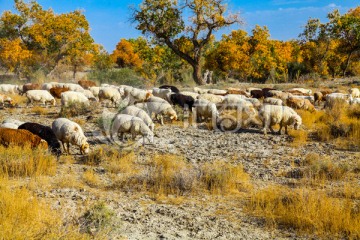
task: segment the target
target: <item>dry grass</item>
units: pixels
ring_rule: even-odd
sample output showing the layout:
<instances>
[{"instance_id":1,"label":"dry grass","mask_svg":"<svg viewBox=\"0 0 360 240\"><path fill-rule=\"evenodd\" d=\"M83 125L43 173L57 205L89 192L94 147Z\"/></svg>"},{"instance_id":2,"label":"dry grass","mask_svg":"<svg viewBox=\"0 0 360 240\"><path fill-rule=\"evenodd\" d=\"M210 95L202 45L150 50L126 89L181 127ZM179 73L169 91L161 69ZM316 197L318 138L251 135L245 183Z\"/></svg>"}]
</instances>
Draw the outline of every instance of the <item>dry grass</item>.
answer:
<instances>
[{"instance_id":1,"label":"dry grass","mask_svg":"<svg viewBox=\"0 0 360 240\"><path fill-rule=\"evenodd\" d=\"M360 219L359 202L344 198L334 198L327 196L324 192L305 189L292 189L285 187L274 186L259 191L252 194L246 208L250 212L255 215L266 219L268 224L294 228L302 233L314 234L318 237L342 238L349 239L356 239L360 238Z\"/></svg>"},{"instance_id":2,"label":"dry grass","mask_svg":"<svg viewBox=\"0 0 360 240\"><path fill-rule=\"evenodd\" d=\"M0 234L1 239L59 239L65 236L69 239L85 239L90 237L80 234L78 230L73 224L65 225L62 221L60 213L50 209L50 207L36 198L25 188L11 188L9 183L1 177L0 182Z\"/></svg>"},{"instance_id":3,"label":"dry grass","mask_svg":"<svg viewBox=\"0 0 360 240\"><path fill-rule=\"evenodd\" d=\"M25 105L27 102L27 97L24 95L22 96L18 94L12 94L8 96L11 97L13 101L13 104L17 106L21 105Z\"/></svg>"},{"instance_id":4,"label":"dry grass","mask_svg":"<svg viewBox=\"0 0 360 240\"><path fill-rule=\"evenodd\" d=\"M101 180L97 174L91 169L85 171L82 177L84 182L89 186L93 188L97 188L101 187L102 183Z\"/></svg>"},{"instance_id":5,"label":"dry grass","mask_svg":"<svg viewBox=\"0 0 360 240\"><path fill-rule=\"evenodd\" d=\"M51 175L55 174L57 164L54 156L50 154L46 151L40 149L34 150L29 147L23 147L25 148L17 147L13 147L7 148L0 146L0 176L7 177L16 177L33 176L37 176L45 174L47 175Z\"/></svg>"},{"instance_id":6,"label":"dry grass","mask_svg":"<svg viewBox=\"0 0 360 240\"><path fill-rule=\"evenodd\" d=\"M44 115L48 114L48 109L40 106L35 106L32 108L32 112L38 115Z\"/></svg>"},{"instance_id":7,"label":"dry grass","mask_svg":"<svg viewBox=\"0 0 360 240\"><path fill-rule=\"evenodd\" d=\"M66 117L66 118L78 116L85 115L89 112L90 112L91 107L90 107L83 103L74 102L70 102L67 106L62 106L61 110L59 114L59 117Z\"/></svg>"}]
</instances>

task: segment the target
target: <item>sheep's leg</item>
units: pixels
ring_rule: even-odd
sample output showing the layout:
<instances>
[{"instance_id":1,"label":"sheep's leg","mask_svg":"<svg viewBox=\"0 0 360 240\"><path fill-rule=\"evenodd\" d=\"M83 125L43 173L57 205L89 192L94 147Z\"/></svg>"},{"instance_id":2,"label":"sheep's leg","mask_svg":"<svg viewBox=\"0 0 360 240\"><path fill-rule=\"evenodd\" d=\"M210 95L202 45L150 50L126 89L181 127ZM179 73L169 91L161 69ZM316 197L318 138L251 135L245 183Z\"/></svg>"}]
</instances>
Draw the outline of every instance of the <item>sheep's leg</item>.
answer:
<instances>
[{"instance_id":1,"label":"sheep's leg","mask_svg":"<svg viewBox=\"0 0 360 240\"><path fill-rule=\"evenodd\" d=\"M285 125L285 126L285 134L287 134L288 136L287 125Z\"/></svg>"},{"instance_id":2,"label":"sheep's leg","mask_svg":"<svg viewBox=\"0 0 360 240\"><path fill-rule=\"evenodd\" d=\"M281 130L283 126L282 122L280 122L280 128L278 132L277 132L280 136L281 134Z\"/></svg>"},{"instance_id":3,"label":"sheep's leg","mask_svg":"<svg viewBox=\"0 0 360 240\"><path fill-rule=\"evenodd\" d=\"M64 151L65 152L67 152L65 145L63 141L61 141Z\"/></svg>"},{"instance_id":4,"label":"sheep's leg","mask_svg":"<svg viewBox=\"0 0 360 240\"><path fill-rule=\"evenodd\" d=\"M70 149L69 145L70 145L68 141L67 144L67 151L70 156Z\"/></svg>"},{"instance_id":5,"label":"sheep's leg","mask_svg":"<svg viewBox=\"0 0 360 240\"><path fill-rule=\"evenodd\" d=\"M161 116L160 114L160 121L161 125L164 125L163 118L162 114Z\"/></svg>"},{"instance_id":6,"label":"sheep's leg","mask_svg":"<svg viewBox=\"0 0 360 240\"><path fill-rule=\"evenodd\" d=\"M124 133L122 132L121 131L120 136L121 141L124 141Z\"/></svg>"}]
</instances>

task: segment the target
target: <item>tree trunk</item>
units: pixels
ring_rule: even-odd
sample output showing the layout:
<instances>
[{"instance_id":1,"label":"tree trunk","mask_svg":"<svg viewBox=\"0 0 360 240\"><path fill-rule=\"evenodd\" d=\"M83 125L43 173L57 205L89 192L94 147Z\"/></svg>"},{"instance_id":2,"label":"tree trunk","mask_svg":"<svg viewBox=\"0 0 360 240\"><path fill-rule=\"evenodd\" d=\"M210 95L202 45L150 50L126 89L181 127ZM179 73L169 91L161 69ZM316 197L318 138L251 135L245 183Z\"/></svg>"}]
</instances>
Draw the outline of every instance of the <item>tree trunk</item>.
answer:
<instances>
[{"instance_id":1,"label":"tree trunk","mask_svg":"<svg viewBox=\"0 0 360 240\"><path fill-rule=\"evenodd\" d=\"M349 66L352 53L353 52L350 52L347 57L345 68L343 72L343 77L345 77L348 67Z\"/></svg>"},{"instance_id":2,"label":"tree trunk","mask_svg":"<svg viewBox=\"0 0 360 240\"><path fill-rule=\"evenodd\" d=\"M77 69L77 65L74 65L73 68L73 79L76 80L76 79L75 76L76 78Z\"/></svg>"},{"instance_id":3,"label":"tree trunk","mask_svg":"<svg viewBox=\"0 0 360 240\"><path fill-rule=\"evenodd\" d=\"M200 63L199 63L192 65L193 69L193 77L195 82L199 85L205 85L206 83L202 77L201 68Z\"/></svg>"}]
</instances>

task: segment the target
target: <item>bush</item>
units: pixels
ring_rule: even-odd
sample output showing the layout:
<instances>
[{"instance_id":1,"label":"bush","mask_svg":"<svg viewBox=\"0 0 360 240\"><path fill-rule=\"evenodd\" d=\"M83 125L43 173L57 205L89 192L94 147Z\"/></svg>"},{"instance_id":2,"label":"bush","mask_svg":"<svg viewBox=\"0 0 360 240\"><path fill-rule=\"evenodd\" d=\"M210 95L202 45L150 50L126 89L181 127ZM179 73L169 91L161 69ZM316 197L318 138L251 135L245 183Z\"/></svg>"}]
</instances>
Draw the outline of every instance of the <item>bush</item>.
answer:
<instances>
[{"instance_id":1,"label":"bush","mask_svg":"<svg viewBox=\"0 0 360 240\"><path fill-rule=\"evenodd\" d=\"M91 80L97 81L101 83L106 83L120 85L128 85L138 87L144 87L146 84L146 80L144 79L138 74L133 70L128 68L123 68L119 69L114 69L103 71L94 71L89 74L88 78Z\"/></svg>"},{"instance_id":2,"label":"bush","mask_svg":"<svg viewBox=\"0 0 360 240\"><path fill-rule=\"evenodd\" d=\"M103 230L109 226L114 215L115 215L113 211L108 208L103 202L101 202L94 205L87 211L85 213L80 219L81 225L81 231L87 233L92 234L97 233Z\"/></svg>"},{"instance_id":3,"label":"bush","mask_svg":"<svg viewBox=\"0 0 360 240\"><path fill-rule=\"evenodd\" d=\"M90 107L83 103L75 102L71 102L66 106L62 106L61 110L59 114L59 117L63 117L67 118L72 117L84 115L91 111L90 108Z\"/></svg>"}]
</instances>

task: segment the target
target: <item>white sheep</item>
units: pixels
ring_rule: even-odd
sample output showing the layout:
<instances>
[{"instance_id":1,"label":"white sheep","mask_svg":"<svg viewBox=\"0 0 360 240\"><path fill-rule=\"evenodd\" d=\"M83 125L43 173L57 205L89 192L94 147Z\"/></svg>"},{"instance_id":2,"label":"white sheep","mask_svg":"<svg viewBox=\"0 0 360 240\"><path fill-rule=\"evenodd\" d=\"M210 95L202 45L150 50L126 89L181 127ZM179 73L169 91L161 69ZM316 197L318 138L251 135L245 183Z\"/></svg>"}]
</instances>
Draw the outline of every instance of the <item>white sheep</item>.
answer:
<instances>
[{"instance_id":1,"label":"white sheep","mask_svg":"<svg viewBox=\"0 0 360 240\"><path fill-rule=\"evenodd\" d=\"M282 100L277 98L267 97L269 98L265 98L263 101L264 104L276 105L280 106L284 105Z\"/></svg>"},{"instance_id":2,"label":"white sheep","mask_svg":"<svg viewBox=\"0 0 360 240\"><path fill-rule=\"evenodd\" d=\"M192 98L197 99L199 95L198 93L186 91L182 91L184 92L179 92L184 95L194 97Z\"/></svg>"},{"instance_id":3,"label":"white sheep","mask_svg":"<svg viewBox=\"0 0 360 240\"><path fill-rule=\"evenodd\" d=\"M249 97L243 99L249 102L253 104L252 105L257 109L261 109L260 108L262 105L260 101L256 98L247 98Z\"/></svg>"},{"instance_id":4,"label":"white sheep","mask_svg":"<svg viewBox=\"0 0 360 240\"><path fill-rule=\"evenodd\" d=\"M171 121L176 120L177 120L177 115L175 111L170 104L166 101L160 98L155 97L151 97L151 100L148 102L135 104L135 106L140 108L144 110L148 113L151 118L154 112L155 116L155 118L160 121L161 125L163 125L164 124L163 119L165 116L170 118ZM158 100L160 99L161 101Z\"/></svg>"},{"instance_id":5,"label":"white sheep","mask_svg":"<svg viewBox=\"0 0 360 240\"><path fill-rule=\"evenodd\" d=\"M143 102L149 99L152 95L151 91L144 90L133 87L130 87L128 86L124 88L124 94L127 99L128 97L129 103L128 105L134 104L136 102Z\"/></svg>"},{"instance_id":6,"label":"white sheep","mask_svg":"<svg viewBox=\"0 0 360 240\"><path fill-rule=\"evenodd\" d=\"M229 94L223 97L223 101L216 105L219 107L223 107L225 109L236 109L239 104L244 104L244 102L248 103L248 105L252 104L244 99L246 99L246 96L242 95L234 94Z\"/></svg>"},{"instance_id":7,"label":"white sheep","mask_svg":"<svg viewBox=\"0 0 360 240\"><path fill-rule=\"evenodd\" d=\"M0 126L0 128L7 128L14 129L18 129L18 125L17 125L13 123L2 123Z\"/></svg>"},{"instance_id":8,"label":"white sheep","mask_svg":"<svg viewBox=\"0 0 360 240\"><path fill-rule=\"evenodd\" d=\"M311 89L299 88L292 88L287 91L296 91L300 92L304 94L307 94L311 95L312 94L312 90Z\"/></svg>"},{"instance_id":9,"label":"white sheep","mask_svg":"<svg viewBox=\"0 0 360 240\"><path fill-rule=\"evenodd\" d=\"M64 118L57 118L52 124L52 129L56 136L59 141L61 141L65 152L69 153L70 155L70 150L69 148L70 144L74 145L79 146L81 155L82 154L87 154L89 151L89 145L81 127L76 123L68 119ZM67 150L65 146L65 144L67 146Z\"/></svg>"},{"instance_id":10,"label":"white sheep","mask_svg":"<svg viewBox=\"0 0 360 240\"><path fill-rule=\"evenodd\" d=\"M352 98L350 102L351 105L356 104L360 104L360 98Z\"/></svg>"},{"instance_id":11,"label":"white sheep","mask_svg":"<svg viewBox=\"0 0 360 240\"><path fill-rule=\"evenodd\" d=\"M67 106L71 103L82 103L87 106L89 106L90 105L89 100L84 94L84 93L72 91L68 91L61 93L61 102L62 106Z\"/></svg>"},{"instance_id":12,"label":"white sheep","mask_svg":"<svg viewBox=\"0 0 360 240\"><path fill-rule=\"evenodd\" d=\"M33 102L39 102L46 106L46 103L49 102L54 106L56 106L56 101L54 97L46 90L30 90L26 92L26 97L28 98L28 102L27 105L31 104L29 103L33 104Z\"/></svg>"},{"instance_id":13,"label":"white sheep","mask_svg":"<svg viewBox=\"0 0 360 240\"><path fill-rule=\"evenodd\" d=\"M266 136L267 132L267 128L269 128L273 134L274 130L271 127L277 124L280 124L280 128L277 134L281 134L281 130L284 125L285 129L285 133L288 134L287 130L287 126L289 125L293 125L294 123L294 127L297 131L299 129L302 123L302 119L292 108L285 106L269 105L265 105L260 109L259 113L259 117L263 122L263 131Z\"/></svg>"},{"instance_id":14,"label":"white sheep","mask_svg":"<svg viewBox=\"0 0 360 240\"><path fill-rule=\"evenodd\" d=\"M145 144L145 137L151 143L153 142L153 138L154 134L153 133L150 129L143 121L143 120L137 117L125 114L117 114L113 120L111 131L111 139L114 139L114 135L120 133L120 137L122 141L125 133L131 133L133 141L134 140L135 140L136 135L142 135L143 137L143 144Z\"/></svg>"},{"instance_id":15,"label":"white sheep","mask_svg":"<svg viewBox=\"0 0 360 240\"><path fill-rule=\"evenodd\" d=\"M349 94L354 98L359 98L360 96L360 90L357 88L353 88L349 89Z\"/></svg>"},{"instance_id":16,"label":"white sheep","mask_svg":"<svg viewBox=\"0 0 360 240\"><path fill-rule=\"evenodd\" d=\"M7 123L16 125L17 127L25 123L25 122L20 121L15 119L7 119L3 121L2 124L7 124Z\"/></svg>"},{"instance_id":17,"label":"white sheep","mask_svg":"<svg viewBox=\"0 0 360 240\"><path fill-rule=\"evenodd\" d=\"M211 94L200 94L198 97L198 99L205 99L216 104L220 103L224 100L224 96L222 96Z\"/></svg>"},{"instance_id":18,"label":"white sheep","mask_svg":"<svg viewBox=\"0 0 360 240\"><path fill-rule=\"evenodd\" d=\"M2 94L0 94L0 104L4 107L5 107L5 103L6 103L11 106L13 105L13 101L12 98Z\"/></svg>"},{"instance_id":19,"label":"white sheep","mask_svg":"<svg viewBox=\"0 0 360 240\"><path fill-rule=\"evenodd\" d=\"M195 93L202 94L207 94L208 93L208 89L203 89L196 87L194 87L193 90Z\"/></svg>"},{"instance_id":20,"label":"white sheep","mask_svg":"<svg viewBox=\"0 0 360 240\"><path fill-rule=\"evenodd\" d=\"M116 107L119 105L122 99L121 95L117 89L112 87L101 87L99 91L98 97L100 102L103 100L110 100L114 105Z\"/></svg>"},{"instance_id":21,"label":"white sheep","mask_svg":"<svg viewBox=\"0 0 360 240\"><path fill-rule=\"evenodd\" d=\"M217 109L216 104L205 99L196 99L193 106L194 110L193 108L194 117L195 115L198 120L203 120L207 121L207 119L211 119L212 121L216 123L218 118L219 118L219 113Z\"/></svg>"},{"instance_id":22,"label":"white sheep","mask_svg":"<svg viewBox=\"0 0 360 240\"><path fill-rule=\"evenodd\" d=\"M41 89L44 90L50 91L50 89L54 87L54 84L52 83L44 83L43 85L42 83Z\"/></svg>"},{"instance_id":23,"label":"white sheep","mask_svg":"<svg viewBox=\"0 0 360 240\"><path fill-rule=\"evenodd\" d=\"M20 86L11 84L0 84L0 93L12 94L16 94L22 92Z\"/></svg>"},{"instance_id":24,"label":"white sheep","mask_svg":"<svg viewBox=\"0 0 360 240\"><path fill-rule=\"evenodd\" d=\"M170 98L170 96L172 93L171 89L167 89L153 88L152 92L153 96L159 97L169 102L171 101Z\"/></svg>"},{"instance_id":25,"label":"white sheep","mask_svg":"<svg viewBox=\"0 0 360 240\"><path fill-rule=\"evenodd\" d=\"M325 107L332 107L335 102L338 101L343 101L347 103L349 103L351 96L350 94L336 93L329 93L331 94L327 94L325 98L326 100Z\"/></svg>"},{"instance_id":26,"label":"white sheep","mask_svg":"<svg viewBox=\"0 0 360 240\"><path fill-rule=\"evenodd\" d=\"M124 114L125 114L133 116L138 117L143 120L146 125L150 128L153 133L154 131L154 124L150 116L142 109L135 106L128 106L119 113Z\"/></svg>"},{"instance_id":27,"label":"white sheep","mask_svg":"<svg viewBox=\"0 0 360 240\"><path fill-rule=\"evenodd\" d=\"M63 85L68 88L69 88L70 91L80 92L84 92L84 88L79 85L80 84L71 83L67 83Z\"/></svg>"},{"instance_id":28,"label":"white sheep","mask_svg":"<svg viewBox=\"0 0 360 240\"><path fill-rule=\"evenodd\" d=\"M86 89L85 89L83 93L90 101L97 101L96 97L94 95L90 90Z\"/></svg>"},{"instance_id":29,"label":"white sheep","mask_svg":"<svg viewBox=\"0 0 360 240\"><path fill-rule=\"evenodd\" d=\"M208 89L208 92L206 93L217 95L223 95L223 96L227 94L227 91L226 90L214 89Z\"/></svg>"},{"instance_id":30,"label":"white sheep","mask_svg":"<svg viewBox=\"0 0 360 240\"><path fill-rule=\"evenodd\" d=\"M287 99L294 96L293 95L293 94L287 92L283 92L278 90L271 90L269 91L268 92L268 96L271 97L275 97L280 99L284 102L286 102Z\"/></svg>"},{"instance_id":31,"label":"white sheep","mask_svg":"<svg viewBox=\"0 0 360 240\"><path fill-rule=\"evenodd\" d=\"M92 86L94 87L90 87L89 89L95 97L98 97L100 89L102 88L98 87Z\"/></svg>"}]
</instances>

